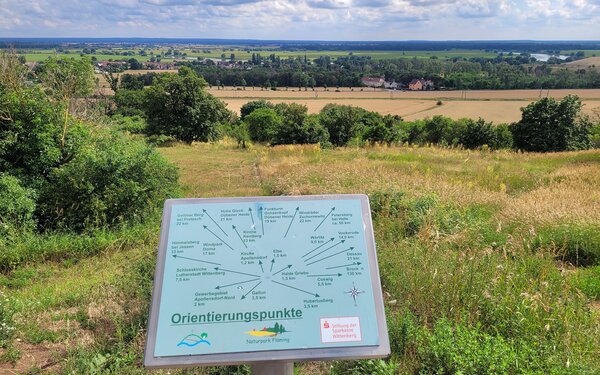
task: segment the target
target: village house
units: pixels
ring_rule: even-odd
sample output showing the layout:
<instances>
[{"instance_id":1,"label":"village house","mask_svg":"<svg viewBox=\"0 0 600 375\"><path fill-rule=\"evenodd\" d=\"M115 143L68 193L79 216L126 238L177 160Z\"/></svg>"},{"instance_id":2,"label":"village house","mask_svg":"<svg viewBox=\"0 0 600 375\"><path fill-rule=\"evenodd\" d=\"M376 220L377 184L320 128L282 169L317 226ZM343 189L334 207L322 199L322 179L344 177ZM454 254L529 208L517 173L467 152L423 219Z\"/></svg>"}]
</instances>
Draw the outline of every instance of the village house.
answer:
<instances>
[{"instance_id":1,"label":"village house","mask_svg":"<svg viewBox=\"0 0 600 375\"><path fill-rule=\"evenodd\" d=\"M434 86L434 83L430 80L425 80L421 78L422 79L414 79L410 82L408 87L411 91L432 90L433 90Z\"/></svg>"},{"instance_id":2,"label":"village house","mask_svg":"<svg viewBox=\"0 0 600 375\"><path fill-rule=\"evenodd\" d=\"M383 87L385 82L384 78L382 77L363 77L361 80L362 84L368 87Z\"/></svg>"},{"instance_id":3,"label":"village house","mask_svg":"<svg viewBox=\"0 0 600 375\"><path fill-rule=\"evenodd\" d=\"M110 67L114 67L119 68L124 67L128 64L127 63L123 61L98 61L96 64L97 68L103 71L106 71Z\"/></svg>"},{"instance_id":4,"label":"village house","mask_svg":"<svg viewBox=\"0 0 600 375\"><path fill-rule=\"evenodd\" d=\"M392 82L386 81L384 83L384 87L387 89L395 90L400 88L400 86L394 79Z\"/></svg>"},{"instance_id":5,"label":"village house","mask_svg":"<svg viewBox=\"0 0 600 375\"><path fill-rule=\"evenodd\" d=\"M175 69L177 65L173 62L144 62L142 66L146 69L153 70L166 70Z\"/></svg>"}]
</instances>

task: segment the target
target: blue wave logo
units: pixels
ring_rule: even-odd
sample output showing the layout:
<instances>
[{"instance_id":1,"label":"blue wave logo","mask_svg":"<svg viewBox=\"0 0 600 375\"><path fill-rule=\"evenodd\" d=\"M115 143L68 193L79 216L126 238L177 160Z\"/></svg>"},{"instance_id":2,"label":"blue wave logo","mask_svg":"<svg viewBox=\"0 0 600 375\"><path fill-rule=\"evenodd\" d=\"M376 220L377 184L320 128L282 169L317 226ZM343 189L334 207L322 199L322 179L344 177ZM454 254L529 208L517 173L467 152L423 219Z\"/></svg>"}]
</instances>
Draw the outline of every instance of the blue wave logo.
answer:
<instances>
[{"instance_id":1,"label":"blue wave logo","mask_svg":"<svg viewBox=\"0 0 600 375\"><path fill-rule=\"evenodd\" d=\"M190 334L183 338L177 345L178 347L183 345L189 347L194 347L202 343L206 344L209 346L212 344L205 338L209 337L207 333L203 333L200 335L194 334Z\"/></svg>"}]
</instances>

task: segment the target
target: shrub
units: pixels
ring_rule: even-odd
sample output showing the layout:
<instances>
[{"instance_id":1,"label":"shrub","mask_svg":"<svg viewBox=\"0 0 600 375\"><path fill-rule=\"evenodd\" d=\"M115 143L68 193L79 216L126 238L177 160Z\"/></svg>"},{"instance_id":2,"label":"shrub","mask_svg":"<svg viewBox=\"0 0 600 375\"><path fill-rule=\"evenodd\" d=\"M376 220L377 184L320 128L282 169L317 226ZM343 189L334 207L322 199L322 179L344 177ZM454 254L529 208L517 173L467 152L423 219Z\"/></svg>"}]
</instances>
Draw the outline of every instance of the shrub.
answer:
<instances>
[{"instance_id":1,"label":"shrub","mask_svg":"<svg viewBox=\"0 0 600 375\"><path fill-rule=\"evenodd\" d=\"M250 101L243 105L240 110L240 116L241 120L244 120L246 116L250 114L255 110L261 108L267 108L274 109L275 106L272 103L265 100L257 100L253 101Z\"/></svg>"},{"instance_id":2,"label":"shrub","mask_svg":"<svg viewBox=\"0 0 600 375\"><path fill-rule=\"evenodd\" d=\"M132 134L142 134L146 132L147 126L145 119L138 115L132 116L125 116L117 115L112 117L112 121L114 124L116 129L120 131L128 132Z\"/></svg>"},{"instance_id":3,"label":"shrub","mask_svg":"<svg viewBox=\"0 0 600 375\"><path fill-rule=\"evenodd\" d=\"M527 352L520 352L508 341L499 336L491 335L484 332L478 327L469 327L459 324L453 325L445 319L440 319L436 323L432 332L424 331L420 338L420 343L418 352L421 360L421 369L422 373L453 374L464 374L517 373L520 365L528 363Z\"/></svg>"},{"instance_id":4,"label":"shrub","mask_svg":"<svg viewBox=\"0 0 600 375\"><path fill-rule=\"evenodd\" d=\"M450 145L455 143L455 137L453 133L453 129L455 126L455 121L450 118L438 115L430 119L426 119L424 124L425 138L428 143Z\"/></svg>"},{"instance_id":5,"label":"shrub","mask_svg":"<svg viewBox=\"0 0 600 375\"><path fill-rule=\"evenodd\" d=\"M600 148L600 124L596 124L591 128L590 133L590 137L591 147L594 148Z\"/></svg>"},{"instance_id":6,"label":"shrub","mask_svg":"<svg viewBox=\"0 0 600 375\"><path fill-rule=\"evenodd\" d=\"M406 141L411 144L422 145L426 143L425 122L422 120L418 120L413 122L402 122L401 126L406 135Z\"/></svg>"},{"instance_id":7,"label":"shrub","mask_svg":"<svg viewBox=\"0 0 600 375\"><path fill-rule=\"evenodd\" d=\"M36 186L49 176L53 169L71 160L89 140L89 132L85 126L78 121L69 118L63 132L64 119L62 106L51 102L38 87L23 89L17 92L0 93L2 106L2 110L10 115L0 120L0 170L5 171L20 178L23 183L28 186Z\"/></svg>"},{"instance_id":8,"label":"shrub","mask_svg":"<svg viewBox=\"0 0 600 375\"><path fill-rule=\"evenodd\" d=\"M271 142L276 134L277 129L281 127L283 120L281 116L274 110L269 108L260 108L245 117L245 121L248 126L248 130L251 140L257 142Z\"/></svg>"},{"instance_id":9,"label":"shrub","mask_svg":"<svg viewBox=\"0 0 600 375\"><path fill-rule=\"evenodd\" d=\"M117 107L114 113L125 116L146 116L145 110L146 106L146 92L143 90L138 90L120 89L115 93L114 98L115 103Z\"/></svg>"},{"instance_id":10,"label":"shrub","mask_svg":"<svg viewBox=\"0 0 600 375\"><path fill-rule=\"evenodd\" d=\"M9 239L17 235L29 232L35 228L35 222L33 216L35 209L35 193L32 189L24 188L16 177L5 174L0 174L0 239Z\"/></svg>"},{"instance_id":11,"label":"shrub","mask_svg":"<svg viewBox=\"0 0 600 375\"><path fill-rule=\"evenodd\" d=\"M352 139L361 136L364 130L364 125L362 121L365 110L357 107L347 106L332 104L328 104L321 110L320 115L321 122L329 133L331 143L336 146L344 146Z\"/></svg>"},{"instance_id":12,"label":"shrub","mask_svg":"<svg viewBox=\"0 0 600 375\"><path fill-rule=\"evenodd\" d=\"M198 76L189 67L182 67L178 74L164 74L156 78L154 85L144 91L146 98L146 112L148 120L148 133L154 135L168 135L189 144L195 141L205 142L217 139L219 135L218 128L219 123L231 121L232 115L223 102L205 91L206 83L203 78Z\"/></svg>"},{"instance_id":13,"label":"shrub","mask_svg":"<svg viewBox=\"0 0 600 375\"><path fill-rule=\"evenodd\" d=\"M587 149L591 147L589 134L591 129L591 124L588 118L581 115L582 103L578 96L569 95L557 102L554 98L545 98L533 103L522 109L522 117L521 121L511 126L515 147L527 151L542 152L567 151Z\"/></svg>"},{"instance_id":14,"label":"shrub","mask_svg":"<svg viewBox=\"0 0 600 375\"><path fill-rule=\"evenodd\" d=\"M177 173L175 167L167 163L161 155L140 141L130 140L116 134L102 136L96 143L96 147L87 150L67 165L53 171L48 182L41 190L37 213L42 228L46 230L51 229L66 229L80 231L94 227L113 227L121 223L144 219L162 204L163 200L175 194L177 183Z\"/></svg>"},{"instance_id":15,"label":"shrub","mask_svg":"<svg viewBox=\"0 0 600 375\"><path fill-rule=\"evenodd\" d=\"M304 118L303 122L299 124L291 123L285 121L279 126L275 132L272 143L273 145L284 144L319 144L326 147L329 143L329 135L326 129L321 123L318 115L309 115Z\"/></svg>"},{"instance_id":16,"label":"shrub","mask_svg":"<svg viewBox=\"0 0 600 375\"><path fill-rule=\"evenodd\" d=\"M497 133L492 123L489 123L480 118L478 121L468 120L465 128L460 138L460 142L465 148L472 149L479 148L486 145L495 150L497 143Z\"/></svg>"},{"instance_id":17,"label":"shrub","mask_svg":"<svg viewBox=\"0 0 600 375\"><path fill-rule=\"evenodd\" d=\"M244 122L239 122L238 124L234 124L228 131L227 134L231 137L237 141L238 147L243 148L247 147L246 143L250 141L250 137L248 129L248 125Z\"/></svg>"}]
</instances>

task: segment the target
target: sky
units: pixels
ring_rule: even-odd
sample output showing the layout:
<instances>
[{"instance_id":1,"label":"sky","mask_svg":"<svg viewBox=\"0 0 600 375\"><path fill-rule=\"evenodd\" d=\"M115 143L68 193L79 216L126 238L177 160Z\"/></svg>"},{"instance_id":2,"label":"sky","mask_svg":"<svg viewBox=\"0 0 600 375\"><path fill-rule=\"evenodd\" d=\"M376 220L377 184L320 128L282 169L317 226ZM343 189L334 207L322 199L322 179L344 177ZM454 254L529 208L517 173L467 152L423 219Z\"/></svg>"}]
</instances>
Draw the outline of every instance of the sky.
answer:
<instances>
[{"instance_id":1,"label":"sky","mask_svg":"<svg viewBox=\"0 0 600 375\"><path fill-rule=\"evenodd\" d=\"M600 40L600 0L314 0L34 0L0 0L0 37L150 37L259 39L322 40L566 40Z\"/></svg>"}]
</instances>

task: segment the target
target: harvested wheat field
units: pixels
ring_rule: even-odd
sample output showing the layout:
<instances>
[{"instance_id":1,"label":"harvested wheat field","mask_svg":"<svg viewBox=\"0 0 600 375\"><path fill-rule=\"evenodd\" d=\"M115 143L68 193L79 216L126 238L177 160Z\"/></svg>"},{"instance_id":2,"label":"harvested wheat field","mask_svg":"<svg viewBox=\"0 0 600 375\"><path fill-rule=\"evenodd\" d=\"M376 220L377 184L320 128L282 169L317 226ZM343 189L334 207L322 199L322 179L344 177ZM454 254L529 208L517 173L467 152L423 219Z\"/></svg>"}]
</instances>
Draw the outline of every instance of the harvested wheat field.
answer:
<instances>
[{"instance_id":1,"label":"harvested wheat field","mask_svg":"<svg viewBox=\"0 0 600 375\"><path fill-rule=\"evenodd\" d=\"M560 99L569 94L575 94L581 97L584 103L584 112L596 120L600 119L600 90L551 90L542 92L538 90L482 91L465 91L393 92L381 90L374 91L366 89L362 91L357 88L352 91L314 91L283 90L273 91L248 89L240 90L227 89L223 90L209 89L212 94L219 97L227 103L229 109L239 113L241 107L248 101L260 99L270 100L274 103L291 102L307 105L309 113L317 113L327 104L331 103L356 106L381 113L399 115L408 120L415 120L438 115L448 116L454 119L465 118L480 118L497 123L508 123L518 121L521 115L520 109L541 97L550 96Z\"/></svg>"}]
</instances>

